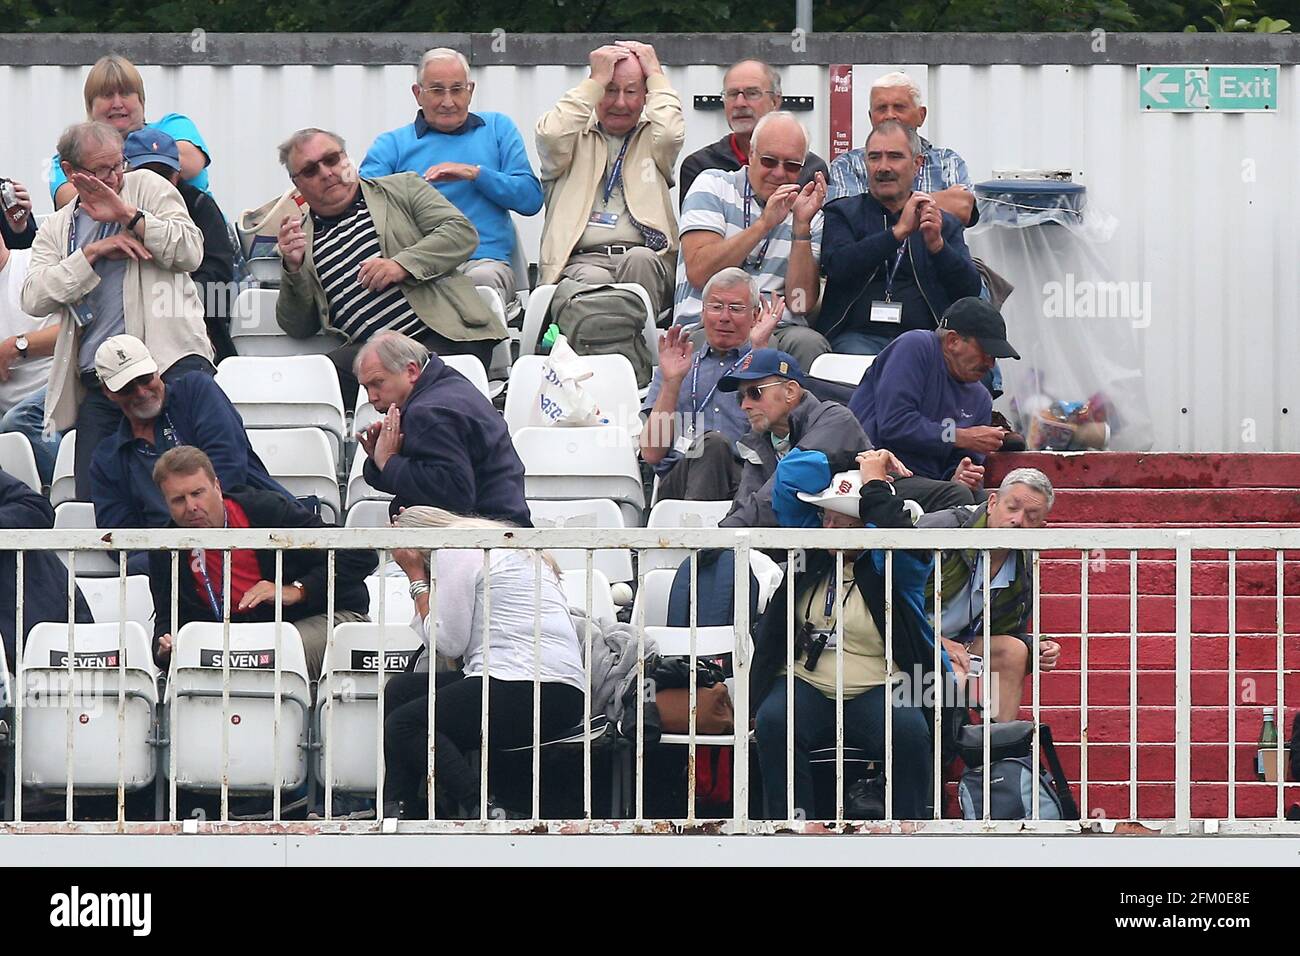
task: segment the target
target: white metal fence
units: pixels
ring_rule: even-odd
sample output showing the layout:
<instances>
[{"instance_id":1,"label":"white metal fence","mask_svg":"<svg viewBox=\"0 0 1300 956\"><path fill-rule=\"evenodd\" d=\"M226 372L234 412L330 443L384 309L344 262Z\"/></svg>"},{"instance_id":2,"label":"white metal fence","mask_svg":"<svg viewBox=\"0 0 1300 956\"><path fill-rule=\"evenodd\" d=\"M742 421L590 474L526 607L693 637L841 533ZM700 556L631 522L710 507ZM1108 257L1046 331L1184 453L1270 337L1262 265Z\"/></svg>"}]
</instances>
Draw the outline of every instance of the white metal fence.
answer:
<instances>
[{"instance_id":1,"label":"white metal fence","mask_svg":"<svg viewBox=\"0 0 1300 956\"><path fill-rule=\"evenodd\" d=\"M1287 615L1287 551L1300 550L1297 530L913 530L523 529L510 531L385 529L257 530L203 531L9 531L7 542L18 551L18 631L22 633L24 556L36 550L71 550L67 580L75 582L76 553L119 549L119 601L126 603L126 550L171 549L171 607L155 609L177 628L176 584L184 552L198 547L276 549L276 585L283 583L283 549L326 548L331 572L336 548L380 548L383 568L391 548L586 548L586 607L593 608L593 549L723 548L735 552L735 594L749 594L750 552L761 549L799 566L799 549L885 549L885 661L893 679L895 548L932 555L945 548L1032 549L1034 644L1064 625L1040 614L1043 555L1070 554L1079 560L1078 702L1053 701L1036 667L1028 684L1028 707L1037 723L1045 710L1077 712L1078 736L1061 742L1077 748L1079 820L1039 820L1040 792L1033 788L1034 820L990 820L989 774L983 775L983 820L946 819L945 757L932 751L932 811L921 820L892 819L894 707L884 708L885 819L848 820L845 809L846 759L844 716L843 616L838 614L836 731L834 737L834 812L823 819L791 809L783 819L766 819L753 793L750 732L751 616L747 601L736 601L731 687L735 710L731 814L702 814L695 788L700 748L717 744L691 727L686 735L685 812L659 815L650 812L657 780L647 770L656 746L644 738L645 693L636 695L636 736L626 740L597 719L564 745L581 769L580 811L559 818L543 814L543 765L554 745L541 737L538 700L540 619L534 626L533 729L529 757L527 819L502 819L481 798L478 819L439 819L434 798L435 681L429 682L428 820L386 820L383 799L375 801L375 819L351 819L336 809L334 706L317 727L309 690L295 676L291 651L275 625L271 659L249 671L231 655L243 646L221 625L220 655L199 662L207 682L183 678L180 648L173 649L163 695L129 679L142 666L125 621L117 626L116 654L78 651L77 626L67 628L67 646L35 668L20 649L11 665L12 782L33 784L27 768L63 759L62 808L24 815L23 799L10 799L4 832L310 832L660 832L1057 833L1146 829L1177 833L1296 833L1300 825L1283 820L1286 806L1300 798L1300 785L1285 783L1288 682L1294 698L1300 631ZM1127 758L1128 813L1096 814L1090 798L1089 753L1106 746L1090 742L1089 641L1089 570L1097 550L1126 557L1130 575ZM1235 756L1254 734L1237 726L1238 633L1237 556L1248 551L1277 568L1273 666L1251 665L1278 712L1277 782L1262 785L1276 795L1266 813L1239 813L1235 801L1244 781ZM1166 705L1161 699L1140 699L1143 643L1139 628L1139 571L1144 560L1172 551L1175 570L1174 608L1172 781L1142 766L1149 743L1139 731L1141 709ZM1225 775L1194 766L1194 742L1206 738L1193 723L1219 716L1194 686L1193 621L1195 553L1223 551L1227 561L1227 698L1223 704L1228 762ZM259 789L233 782L232 772L262 756L231 744L232 730L249 707L269 709L270 781L266 822L250 821L230 812L232 793ZM220 748L219 813L215 820L178 813L178 768L191 747ZM392 662L382 635L375 654L373 691L323 679L315 692L332 703L374 704L373 736L347 743L373 747L374 778L382 794L384 687ZM116 744L110 785L98 780L99 818L73 805L82 795L77 728L110 714L114 730L98 739ZM323 742L323 790L313 802L320 819L288 820L282 816L284 793L313 771ZM186 701L220 702L220 741L184 739ZM157 792L156 813L132 808L130 750L153 750L158 772L138 787L147 805L151 786ZM786 697L786 807L794 808L794 704ZM1227 787L1226 813L1206 812L1193 806L1195 786ZM1138 799L1141 788L1172 788L1171 813L1143 812ZM787 600L785 683L792 690L795 679L794 600ZM588 671L585 712L590 713L593 627L578 629ZM688 640L691 662L708 655L693 610ZM488 752L490 693L484 692L481 719L484 752ZM393 622L386 599L370 609L373 622ZM438 615L437 562L433 562L429 614ZM926 702L942 738L941 694ZM480 797L489 794L489 760L480 761ZM230 552L225 552L223 603L229 608ZM979 702L988 714L992 681L983 681ZM63 736L49 737L50 714L63 721ZM638 635L638 666L644 668L645 628ZM691 573L691 607L698 608L697 573ZM845 562L840 552L833 571L842 586ZM796 581L788 574L780 585L792 599ZM696 713L697 686L691 681L690 713ZM144 723L131 715L138 704L148 711ZM985 648L989 647L990 615L984 615ZM1035 737L1031 762L1039 767L1039 742ZM937 646L932 666L943 670ZM983 587L989 588L987 549ZM982 740L987 767L990 737ZM533 596L540 607L540 575ZM490 588L483 611L490 617Z\"/></svg>"}]
</instances>

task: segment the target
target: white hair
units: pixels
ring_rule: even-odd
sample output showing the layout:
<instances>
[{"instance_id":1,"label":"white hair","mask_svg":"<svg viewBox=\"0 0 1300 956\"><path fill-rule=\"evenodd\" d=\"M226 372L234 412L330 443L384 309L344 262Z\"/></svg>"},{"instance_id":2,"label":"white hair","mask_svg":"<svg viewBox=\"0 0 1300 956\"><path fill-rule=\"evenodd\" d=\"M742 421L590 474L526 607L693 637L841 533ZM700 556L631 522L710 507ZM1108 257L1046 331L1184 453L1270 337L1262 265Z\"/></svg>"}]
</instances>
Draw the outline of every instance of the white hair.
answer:
<instances>
[{"instance_id":1,"label":"white hair","mask_svg":"<svg viewBox=\"0 0 1300 956\"><path fill-rule=\"evenodd\" d=\"M1047 508L1049 512L1053 506L1055 495L1051 481L1041 470L1033 468L1018 468L1011 471L1004 477L998 489L999 496L1007 494L1013 485L1021 484L1040 494L1045 498Z\"/></svg>"},{"instance_id":2,"label":"white hair","mask_svg":"<svg viewBox=\"0 0 1300 956\"><path fill-rule=\"evenodd\" d=\"M795 114L789 111L781 110L775 110L764 115L755 125L750 137L750 156L757 155L758 145L761 133L769 123L778 120L785 120L794 124L799 130L803 137L804 146L803 151L803 158L806 159L809 147L809 138L807 130Z\"/></svg>"},{"instance_id":3,"label":"white hair","mask_svg":"<svg viewBox=\"0 0 1300 956\"><path fill-rule=\"evenodd\" d=\"M701 292L701 303L707 300L711 291L715 289L727 289L744 287L748 292L751 309L757 309L761 307L760 291L756 279L750 273L739 267L729 267L719 271L707 281Z\"/></svg>"},{"instance_id":4,"label":"white hair","mask_svg":"<svg viewBox=\"0 0 1300 956\"><path fill-rule=\"evenodd\" d=\"M471 82L470 65L465 56L455 49L445 48L432 48L424 53L417 66L417 83L422 83L424 70L428 63L446 60L454 60L459 63L464 73L466 83Z\"/></svg>"},{"instance_id":5,"label":"white hair","mask_svg":"<svg viewBox=\"0 0 1300 956\"><path fill-rule=\"evenodd\" d=\"M874 81L870 89L871 94L878 89L906 88L910 94L915 107L923 106L921 90L914 80L902 72L895 71L885 74Z\"/></svg>"}]
</instances>

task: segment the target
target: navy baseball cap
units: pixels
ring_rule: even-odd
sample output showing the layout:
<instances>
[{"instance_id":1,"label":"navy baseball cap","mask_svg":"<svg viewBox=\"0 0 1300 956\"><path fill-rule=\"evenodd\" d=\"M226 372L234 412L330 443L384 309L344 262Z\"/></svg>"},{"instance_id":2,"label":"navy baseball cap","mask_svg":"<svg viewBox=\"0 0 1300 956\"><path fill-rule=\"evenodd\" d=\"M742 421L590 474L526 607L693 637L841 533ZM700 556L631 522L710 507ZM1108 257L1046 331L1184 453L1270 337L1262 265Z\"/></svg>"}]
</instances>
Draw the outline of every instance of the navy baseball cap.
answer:
<instances>
[{"instance_id":1,"label":"navy baseball cap","mask_svg":"<svg viewBox=\"0 0 1300 956\"><path fill-rule=\"evenodd\" d=\"M944 314L939 325L939 329L951 329L966 337L976 337L985 352L991 357L1020 359L1020 355L1008 341L1005 322L999 312L987 302L976 297L964 297L951 304Z\"/></svg>"},{"instance_id":2,"label":"navy baseball cap","mask_svg":"<svg viewBox=\"0 0 1300 956\"><path fill-rule=\"evenodd\" d=\"M802 385L804 381L802 370L796 360L786 352L770 348L751 350L740 362L735 369L720 379L717 388L724 392L735 392L745 382L776 376L796 382Z\"/></svg>"},{"instance_id":3,"label":"navy baseball cap","mask_svg":"<svg viewBox=\"0 0 1300 956\"><path fill-rule=\"evenodd\" d=\"M180 170L179 150L175 140L167 133L146 126L129 134L125 139L123 152L124 158L130 169L136 169L147 164L161 164L178 171Z\"/></svg>"}]
</instances>

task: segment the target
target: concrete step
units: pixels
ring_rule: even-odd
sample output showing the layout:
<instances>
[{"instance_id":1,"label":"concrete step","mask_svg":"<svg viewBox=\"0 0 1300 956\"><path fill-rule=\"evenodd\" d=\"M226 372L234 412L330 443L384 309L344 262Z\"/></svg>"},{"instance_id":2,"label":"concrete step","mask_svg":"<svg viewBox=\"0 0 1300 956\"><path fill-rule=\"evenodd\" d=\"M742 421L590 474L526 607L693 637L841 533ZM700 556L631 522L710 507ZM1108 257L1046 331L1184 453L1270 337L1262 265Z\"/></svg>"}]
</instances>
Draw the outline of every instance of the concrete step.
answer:
<instances>
[{"instance_id":1,"label":"concrete step","mask_svg":"<svg viewBox=\"0 0 1300 956\"><path fill-rule=\"evenodd\" d=\"M1090 635L1088 639L1088 668L1090 673L1130 669L1134 642L1129 635ZM1239 635L1235 647L1235 668L1240 671L1271 671L1277 667L1277 635ZM1139 634L1136 643L1137 666L1139 673L1175 669L1176 637L1171 634ZM1194 671L1228 669L1234 642L1228 635L1192 635L1191 666ZM1082 655L1082 643L1079 635L1049 635L1062 646L1057 670L1078 670ZM1300 639L1293 636L1283 639L1284 665L1286 669L1300 669Z\"/></svg>"},{"instance_id":2,"label":"concrete step","mask_svg":"<svg viewBox=\"0 0 1300 956\"><path fill-rule=\"evenodd\" d=\"M1300 490L1284 489L1235 489L1201 488L1194 491L1161 489L1065 489L1057 493L1051 516L1053 523L1089 523L1126 526L1141 522L1239 524L1300 522Z\"/></svg>"},{"instance_id":3,"label":"concrete step","mask_svg":"<svg viewBox=\"0 0 1300 956\"><path fill-rule=\"evenodd\" d=\"M1088 631L1099 633L1127 633L1130 629L1130 596L1114 594L1090 594L1088 602ZM1047 594L1040 597L1041 627L1044 633L1072 634L1081 632L1080 615L1081 602L1078 595ZM1277 633L1277 597L1256 596L1238 596L1235 604L1237 633ZM1175 598L1171 595L1138 595L1138 633L1173 633L1175 629ZM1219 634L1228 632L1228 600L1219 596L1192 596L1191 601L1191 626L1194 633ZM1300 597L1284 597L1282 612L1285 631L1289 634L1300 633Z\"/></svg>"},{"instance_id":4,"label":"concrete step","mask_svg":"<svg viewBox=\"0 0 1300 956\"><path fill-rule=\"evenodd\" d=\"M1089 590L1091 594L1128 594L1130 585L1130 559L1127 551L1103 550L1090 555L1086 562L1089 569ZM1077 554L1067 558L1040 559L1041 590L1045 594L1078 595L1080 587L1080 559ZM1236 591L1239 596L1263 596L1276 595L1276 562L1237 560L1236 565ZM1176 566L1173 560L1151 560L1143 554L1138 557L1138 592L1149 595L1171 595L1175 593ZM1199 551L1192 564L1192 592L1201 596L1227 596L1230 570L1227 561L1199 560ZM1284 563L1284 594L1300 596L1300 564Z\"/></svg>"},{"instance_id":5,"label":"concrete step","mask_svg":"<svg viewBox=\"0 0 1300 956\"><path fill-rule=\"evenodd\" d=\"M1027 452L1014 454L996 454L989 456L986 466L985 482L987 487L996 487L1010 470L1021 467L1033 467L1042 470L1058 488L1183 488L1187 489L1262 488L1300 488L1300 454L1199 454L1099 452L1071 453Z\"/></svg>"},{"instance_id":6,"label":"concrete step","mask_svg":"<svg viewBox=\"0 0 1300 956\"><path fill-rule=\"evenodd\" d=\"M1228 671L1193 671L1190 677L1192 706L1226 707L1230 700L1242 706L1275 706L1277 701L1277 680L1275 671L1238 671L1236 675L1236 693L1230 695ZM1087 675L1087 698L1089 706L1129 707L1130 674L1123 671L1090 671ZM1081 705L1083 684L1079 671L1058 670L1040 675L1040 695L1044 705L1056 707L1077 707ZM1137 695L1139 706L1157 706L1172 707L1175 703L1176 680L1174 671L1141 672L1137 677ZM1283 690L1284 700L1290 704L1300 702L1300 671L1284 674ZM1024 699L1029 700L1028 689Z\"/></svg>"},{"instance_id":7,"label":"concrete step","mask_svg":"<svg viewBox=\"0 0 1300 956\"><path fill-rule=\"evenodd\" d=\"M1232 708L1231 713L1227 707L1192 707L1191 738L1194 743L1227 745L1230 715L1235 722L1234 731L1238 746L1254 749L1262 726L1262 706L1251 704ZM1129 744L1132 740L1132 715L1128 707L1097 706L1088 707L1088 738L1090 743ZM1139 706L1137 714L1137 741L1140 748L1149 743L1173 743L1175 739L1176 713L1174 707ZM1079 709L1045 705L1040 708L1040 721L1050 727L1055 740L1066 743L1079 741L1081 713ZM1289 705L1286 719L1282 724L1288 734L1297 710ZM1024 706L1020 714L1021 719L1032 720L1032 707Z\"/></svg>"}]
</instances>

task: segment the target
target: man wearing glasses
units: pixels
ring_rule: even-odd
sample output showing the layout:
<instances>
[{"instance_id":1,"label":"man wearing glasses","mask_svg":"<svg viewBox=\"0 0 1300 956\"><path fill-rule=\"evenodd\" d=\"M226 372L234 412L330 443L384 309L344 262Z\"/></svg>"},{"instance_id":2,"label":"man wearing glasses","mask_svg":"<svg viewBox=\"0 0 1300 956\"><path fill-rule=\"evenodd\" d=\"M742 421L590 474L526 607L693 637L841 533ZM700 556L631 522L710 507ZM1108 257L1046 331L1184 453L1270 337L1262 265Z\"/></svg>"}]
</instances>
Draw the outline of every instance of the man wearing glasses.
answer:
<instances>
[{"instance_id":1,"label":"man wearing glasses","mask_svg":"<svg viewBox=\"0 0 1300 956\"><path fill-rule=\"evenodd\" d=\"M463 213L417 175L409 172L375 178L359 178L339 135L312 127L295 132L279 148L280 160L307 204L308 216L286 215L277 236L282 256L282 282L277 304L277 322L291 336L306 338L323 328L341 333L348 343L330 353L346 403L351 404L359 391L352 365L361 346L379 332L392 330L409 336L439 355L471 354L488 369L494 344L507 336L505 325L486 306L469 278L456 271L478 247L478 233Z\"/></svg>"},{"instance_id":2,"label":"man wearing glasses","mask_svg":"<svg viewBox=\"0 0 1300 956\"><path fill-rule=\"evenodd\" d=\"M566 93L553 108L538 119L536 141L546 196L546 216L541 243L539 282L555 284L562 275L586 283L630 282L640 284L647 292L657 315L666 301L677 252L677 226L670 193L685 128L679 96L670 86L652 46L634 41L621 41L590 52L590 77Z\"/></svg>"},{"instance_id":3,"label":"man wearing glasses","mask_svg":"<svg viewBox=\"0 0 1300 956\"><path fill-rule=\"evenodd\" d=\"M707 168L734 172L749 163L751 136L757 122L770 112L781 108L782 99L780 74L767 63L757 60L745 60L730 66L724 77L722 96L725 116L731 132L718 141L693 153L683 161L679 178L679 198L683 204L696 177ZM807 185L819 171L825 179L829 178L828 168L824 160L812 152L808 152L798 180L800 186Z\"/></svg>"},{"instance_id":4,"label":"man wearing glasses","mask_svg":"<svg viewBox=\"0 0 1300 956\"><path fill-rule=\"evenodd\" d=\"M203 256L203 234L193 222L179 193L169 182L145 170L124 173L123 140L118 130L104 122L85 122L67 128L57 143L62 169L78 196L42 223L33 246L31 263L22 288L22 308L30 314L61 313L45 405L45 431L77 429L75 468L77 498L90 500L90 461L100 441L115 431L122 419L122 412L103 392L95 371L95 352L111 335L130 334L146 344L167 383L193 370L215 375L202 302L189 274L199 266Z\"/></svg>"},{"instance_id":5,"label":"man wearing glasses","mask_svg":"<svg viewBox=\"0 0 1300 956\"><path fill-rule=\"evenodd\" d=\"M531 168L519 131L508 116L493 112L470 112L475 87L465 56L450 48L435 48L423 54L412 90L419 108L413 123L379 135L372 144L359 169L362 177L375 178L402 172L414 172L434 186L476 226L480 241L471 258L458 268L478 286L494 288L507 310L516 305L515 277L511 264L515 240L511 211L530 217L540 210L543 199L541 184Z\"/></svg>"},{"instance_id":6,"label":"man wearing glasses","mask_svg":"<svg viewBox=\"0 0 1300 956\"><path fill-rule=\"evenodd\" d=\"M681 248L677 269L673 324L692 325L700 320L701 289L720 269L737 266L756 278L760 292L783 296L787 306L772 336L772 345L789 353L806 369L817 356L831 350L825 338L806 326L819 298L823 216L821 210L827 190L824 176L817 174L801 188L799 183L806 165L808 136L800 121L789 112L772 111L757 122L751 135L750 164L731 171L708 169L699 174L683 204L680 224Z\"/></svg>"}]
</instances>

